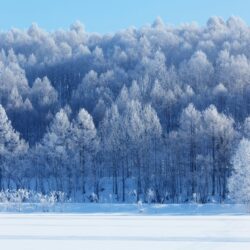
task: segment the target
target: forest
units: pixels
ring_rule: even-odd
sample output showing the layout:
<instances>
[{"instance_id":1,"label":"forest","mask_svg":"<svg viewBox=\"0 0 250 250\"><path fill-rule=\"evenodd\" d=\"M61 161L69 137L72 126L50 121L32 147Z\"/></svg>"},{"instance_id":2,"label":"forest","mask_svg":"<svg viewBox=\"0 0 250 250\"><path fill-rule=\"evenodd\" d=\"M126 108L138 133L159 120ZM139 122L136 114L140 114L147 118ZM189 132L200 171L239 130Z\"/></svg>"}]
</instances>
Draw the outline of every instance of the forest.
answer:
<instances>
[{"instance_id":1,"label":"forest","mask_svg":"<svg viewBox=\"0 0 250 250\"><path fill-rule=\"evenodd\" d=\"M166 24L158 17L153 24L138 28L132 27L112 33L102 34L87 32L81 22L76 22L67 30L46 31L34 23L26 30L13 28L7 31L0 31L0 190L8 190L24 188L45 194L54 191L63 192L73 201L85 202L90 201L105 201L105 197L113 202L127 202L140 201L167 203L202 202L223 202L229 200L228 183L234 172L234 164L233 157L241 140L242 153L247 142L250 137L250 27L239 17L232 17L225 21L218 17L211 17L205 26L200 26L195 23L184 24L177 26ZM237 154L241 158L246 154Z\"/></svg>"}]
</instances>

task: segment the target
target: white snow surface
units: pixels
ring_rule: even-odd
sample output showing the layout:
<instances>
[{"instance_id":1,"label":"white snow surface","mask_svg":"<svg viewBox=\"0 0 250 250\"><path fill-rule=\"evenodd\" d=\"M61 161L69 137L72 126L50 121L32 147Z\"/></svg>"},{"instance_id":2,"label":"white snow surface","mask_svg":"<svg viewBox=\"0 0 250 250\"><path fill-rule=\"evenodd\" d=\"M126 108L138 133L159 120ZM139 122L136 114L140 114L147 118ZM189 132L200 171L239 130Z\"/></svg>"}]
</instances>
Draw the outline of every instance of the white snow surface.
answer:
<instances>
[{"instance_id":1,"label":"white snow surface","mask_svg":"<svg viewBox=\"0 0 250 250\"><path fill-rule=\"evenodd\" d=\"M62 250L66 249L77 250L105 250L134 249L138 250L185 249L197 250L210 249L223 249L228 250L235 249L239 250L244 249L250 250L250 218L245 206L238 204L163 204L165 205L157 204L104 204L82 203L71 203L47 205L23 203L21 204L0 204L0 249L7 250L17 249L22 250ZM41 213L42 210L50 212L48 213Z\"/></svg>"},{"instance_id":2,"label":"white snow surface","mask_svg":"<svg viewBox=\"0 0 250 250\"><path fill-rule=\"evenodd\" d=\"M39 214L35 213L31 214L6 214L2 213L0 216L0 249L3 250L67 250L118 250L122 249L127 250L131 249L142 250L163 250L192 249L190 250L223 249L228 250L235 249L239 250L243 249L250 250L250 216L244 215L239 216L225 215L182 216L178 215L174 216L123 215L111 214L107 215L89 214L69 214L47 213Z\"/></svg>"}]
</instances>

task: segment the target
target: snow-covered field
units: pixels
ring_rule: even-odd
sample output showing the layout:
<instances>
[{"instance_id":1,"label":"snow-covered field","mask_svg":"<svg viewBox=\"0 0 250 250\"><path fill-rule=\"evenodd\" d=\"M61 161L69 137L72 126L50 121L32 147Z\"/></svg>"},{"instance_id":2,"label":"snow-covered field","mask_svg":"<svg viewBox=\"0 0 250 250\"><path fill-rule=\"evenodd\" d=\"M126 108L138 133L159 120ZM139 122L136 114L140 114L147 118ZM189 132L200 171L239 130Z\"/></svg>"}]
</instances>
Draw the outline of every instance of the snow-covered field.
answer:
<instances>
[{"instance_id":1,"label":"snow-covered field","mask_svg":"<svg viewBox=\"0 0 250 250\"><path fill-rule=\"evenodd\" d=\"M176 216L151 216L139 214L137 215L123 215L111 214L107 215L89 214L60 214L56 213L52 214L5 214L0 214L0 249L3 250L63 250L67 249L76 250L118 250L122 249L151 250L166 250L185 249L189 250L222 249L228 250L235 249L239 250L243 249L250 250L250 216L244 215L234 216L230 215Z\"/></svg>"},{"instance_id":2,"label":"snow-covered field","mask_svg":"<svg viewBox=\"0 0 250 250\"><path fill-rule=\"evenodd\" d=\"M146 215L244 215L248 214L248 210L245 205L239 204L218 204L214 203L200 204L193 203L183 204L134 204L104 203L57 203L53 204L49 203L0 203L0 213L41 213L45 212L56 213L68 213L95 214L99 214L134 215L139 215L137 214Z\"/></svg>"}]
</instances>

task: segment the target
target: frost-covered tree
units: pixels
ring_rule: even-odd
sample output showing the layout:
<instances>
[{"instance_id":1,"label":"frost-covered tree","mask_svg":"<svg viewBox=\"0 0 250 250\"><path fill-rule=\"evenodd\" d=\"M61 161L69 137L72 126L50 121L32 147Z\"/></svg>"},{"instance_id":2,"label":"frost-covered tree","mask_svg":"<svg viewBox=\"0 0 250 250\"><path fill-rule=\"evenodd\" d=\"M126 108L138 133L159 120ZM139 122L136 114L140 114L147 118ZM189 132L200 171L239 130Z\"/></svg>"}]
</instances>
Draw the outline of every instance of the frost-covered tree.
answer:
<instances>
[{"instance_id":1,"label":"frost-covered tree","mask_svg":"<svg viewBox=\"0 0 250 250\"><path fill-rule=\"evenodd\" d=\"M250 203L250 142L248 139L244 138L240 141L235 154L232 161L233 165L233 172L229 180L228 184L229 188L230 196L240 203L246 203L248 206Z\"/></svg>"},{"instance_id":2,"label":"frost-covered tree","mask_svg":"<svg viewBox=\"0 0 250 250\"><path fill-rule=\"evenodd\" d=\"M117 105L112 105L111 109L108 109L105 115L101 125L100 132L102 140L101 146L103 147L103 151L105 155L106 160L110 162L111 164L112 179L113 179L112 183L114 195L119 196L118 183L118 178L121 165L123 169L122 179L123 177L123 189L122 200L125 201L125 174L124 170L125 166L124 167L125 160L124 162L123 156L128 157L127 153L128 153L126 146L124 146L129 144L127 132L124 128L122 122L122 118L119 113Z\"/></svg>"},{"instance_id":3,"label":"frost-covered tree","mask_svg":"<svg viewBox=\"0 0 250 250\"><path fill-rule=\"evenodd\" d=\"M46 107L48 107L55 104L57 101L58 95L56 90L54 89L49 80L47 77L42 78L44 79L37 78L34 83L31 89L31 99L33 104L42 109Z\"/></svg>"},{"instance_id":4,"label":"frost-covered tree","mask_svg":"<svg viewBox=\"0 0 250 250\"><path fill-rule=\"evenodd\" d=\"M235 141L236 133L234 129L234 121L231 117L227 117L226 115L218 113L218 112L215 106L211 105L203 112L204 130L206 136L207 146L210 152L212 180L212 196L218 194L220 198L225 199L227 191L227 179L230 173L230 157L233 151L233 142Z\"/></svg>"},{"instance_id":5,"label":"frost-covered tree","mask_svg":"<svg viewBox=\"0 0 250 250\"><path fill-rule=\"evenodd\" d=\"M10 179L10 178L14 180L17 186L20 181L20 175L17 171L24 171L24 169L16 169L20 163L21 157L26 153L28 149L28 145L24 140L20 138L20 134L14 130L12 126L2 105L0 105L0 188L4 188L3 183L4 176L6 181Z\"/></svg>"},{"instance_id":6,"label":"frost-covered tree","mask_svg":"<svg viewBox=\"0 0 250 250\"><path fill-rule=\"evenodd\" d=\"M64 178L69 174L65 171L70 168L66 168L71 163L69 156L70 145L71 135L70 133L71 129L71 125L67 114L65 110L61 109L56 115L43 138L40 145L39 144L40 155L43 159L43 166L44 170L48 172L53 178L56 190L62 191L64 188Z\"/></svg>"},{"instance_id":7,"label":"frost-covered tree","mask_svg":"<svg viewBox=\"0 0 250 250\"><path fill-rule=\"evenodd\" d=\"M97 133L92 117L85 109L81 109L78 114L76 119L72 122L72 130L71 134L73 142L73 147L75 151L78 159L78 174L80 181L80 189L83 195L85 192L85 185L87 177L94 171L96 166L94 166L95 154L97 151L98 144Z\"/></svg>"},{"instance_id":8,"label":"frost-covered tree","mask_svg":"<svg viewBox=\"0 0 250 250\"><path fill-rule=\"evenodd\" d=\"M156 113L152 107L147 105L143 107L140 102L136 101L131 101L128 105L127 109L125 113L124 122L124 128L127 132L128 141L130 145L130 149L132 162L135 171L137 191L137 199L139 200L141 194L144 194L143 189L144 188L148 189L149 181L152 177L152 173L155 173L157 170L156 155L157 154L156 141L157 141L159 146L162 129L158 117ZM144 174L146 178L142 178Z\"/></svg>"},{"instance_id":9,"label":"frost-covered tree","mask_svg":"<svg viewBox=\"0 0 250 250\"><path fill-rule=\"evenodd\" d=\"M197 157L199 152L200 144L199 140L201 136L201 113L195 108L193 104L189 104L187 108L184 109L181 115L180 122L180 127L179 134L182 146L182 151L185 167L184 171L186 172L189 179L185 180L190 182L191 190L188 190L188 195L192 197L193 194L197 192L197 178L198 178L197 174L198 168Z\"/></svg>"}]
</instances>

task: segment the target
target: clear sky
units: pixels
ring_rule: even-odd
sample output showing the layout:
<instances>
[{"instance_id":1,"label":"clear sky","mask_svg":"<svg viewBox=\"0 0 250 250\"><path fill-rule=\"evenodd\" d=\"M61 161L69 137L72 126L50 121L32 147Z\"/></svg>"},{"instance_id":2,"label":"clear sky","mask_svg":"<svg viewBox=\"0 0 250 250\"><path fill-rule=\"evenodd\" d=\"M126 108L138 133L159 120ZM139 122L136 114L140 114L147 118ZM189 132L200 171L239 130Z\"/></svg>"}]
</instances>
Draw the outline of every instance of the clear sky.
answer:
<instances>
[{"instance_id":1,"label":"clear sky","mask_svg":"<svg viewBox=\"0 0 250 250\"><path fill-rule=\"evenodd\" d=\"M204 25L209 17L217 15L226 19L233 15L239 16L245 20L250 25L250 0L0 0L0 30L6 30L12 27L23 28L29 27L32 22L36 22L40 26L48 30L54 30L58 28L68 28L74 21L79 20L84 24L87 31L104 33L108 32L112 32L132 26L139 27L153 22L158 15L167 23L176 25L189 22L195 21L202 25Z\"/></svg>"}]
</instances>

